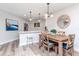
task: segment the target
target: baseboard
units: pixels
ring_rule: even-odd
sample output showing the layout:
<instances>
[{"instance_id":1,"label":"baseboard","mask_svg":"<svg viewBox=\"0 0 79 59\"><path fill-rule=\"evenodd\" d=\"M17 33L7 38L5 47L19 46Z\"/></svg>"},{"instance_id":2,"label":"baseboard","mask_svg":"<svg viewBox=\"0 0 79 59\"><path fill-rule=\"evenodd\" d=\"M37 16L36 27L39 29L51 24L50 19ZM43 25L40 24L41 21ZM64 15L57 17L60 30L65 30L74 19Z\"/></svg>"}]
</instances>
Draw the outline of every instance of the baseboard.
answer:
<instances>
[{"instance_id":1,"label":"baseboard","mask_svg":"<svg viewBox=\"0 0 79 59\"><path fill-rule=\"evenodd\" d=\"M0 45L1 45L14 41L19 39L17 38L4 42L1 42Z\"/></svg>"}]
</instances>

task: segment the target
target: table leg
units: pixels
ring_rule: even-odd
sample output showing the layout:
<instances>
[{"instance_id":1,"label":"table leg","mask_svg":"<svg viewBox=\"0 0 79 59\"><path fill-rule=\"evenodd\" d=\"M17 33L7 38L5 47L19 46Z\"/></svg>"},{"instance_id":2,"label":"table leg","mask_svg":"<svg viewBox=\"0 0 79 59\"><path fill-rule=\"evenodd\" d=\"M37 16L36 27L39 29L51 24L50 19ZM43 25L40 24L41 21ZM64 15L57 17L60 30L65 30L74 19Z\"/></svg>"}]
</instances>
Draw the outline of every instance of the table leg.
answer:
<instances>
[{"instance_id":1,"label":"table leg","mask_svg":"<svg viewBox=\"0 0 79 59\"><path fill-rule=\"evenodd\" d=\"M59 55L62 56L63 56L63 53L62 42L59 42L59 50L58 48L59 52Z\"/></svg>"}]
</instances>

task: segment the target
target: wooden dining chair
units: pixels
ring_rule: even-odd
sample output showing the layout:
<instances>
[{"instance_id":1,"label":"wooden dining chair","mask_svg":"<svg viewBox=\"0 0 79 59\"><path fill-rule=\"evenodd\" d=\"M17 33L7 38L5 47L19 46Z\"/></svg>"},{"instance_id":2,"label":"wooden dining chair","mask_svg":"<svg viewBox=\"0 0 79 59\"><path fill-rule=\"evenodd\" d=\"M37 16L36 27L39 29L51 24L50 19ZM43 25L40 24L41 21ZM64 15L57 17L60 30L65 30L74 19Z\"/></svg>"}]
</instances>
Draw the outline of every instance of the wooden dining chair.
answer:
<instances>
[{"instance_id":1,"label":"wooden dining chair","mask_svg":"<svg viewBox=\"0 0 79 59\"><path fill-rule=\"evenodd\" d=\"M67 42L63 43L63 50L64 54L63 52L64 55L67 53L71 55L71 56L74 55L74 50L73 46L74 42L75 34L69 34L69 38Z\"/></svg>"},{"instance_id":2,"label":"wooden dining chair","mask_svg":"<svg viewBox=\"0 0 79 59\"><path fill-rule=\"evenodd\" d=\"M39 34L39 47L40 49L43 45L43 41L46 39L44 35L42 34L43 33Z\"/></svg>"},{"instance_id":3,"label":"wooden dining chair","mask_svg":"<svg viewBox=\"0 0 79 59\"><path fill-rule=\"evenodd\" d=\"M55 45L56 45L54 41L49 40L49 39L46 35L46 38L43 42L43 48L47 48L49 54L50 50L50 48L53 48L57 55L57 49Z\"/></svg>"}]
</instances>

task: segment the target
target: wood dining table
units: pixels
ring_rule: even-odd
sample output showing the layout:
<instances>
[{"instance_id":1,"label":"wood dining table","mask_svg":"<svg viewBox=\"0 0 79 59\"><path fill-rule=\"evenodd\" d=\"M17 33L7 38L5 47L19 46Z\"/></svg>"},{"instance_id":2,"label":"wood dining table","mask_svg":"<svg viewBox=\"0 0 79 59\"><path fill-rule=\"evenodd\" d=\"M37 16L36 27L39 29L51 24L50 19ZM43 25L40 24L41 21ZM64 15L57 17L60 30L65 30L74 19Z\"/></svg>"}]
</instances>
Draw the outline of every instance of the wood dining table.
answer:
<instances>
[{"instance_id":1,"label":"wood dining table","mask_svg":"<svg viewBox=\"0 0 79 59\"><path fill-rule=\"evenodd\" d=\"M58 52L59 56L63 56L63 43L67 41L69 37L66 35L59 35L55 34L53 35L49 33L45 32L41 33L45 35L46 35L48 40L51 40L58 43Z\"/></svg>"}]
</instances>

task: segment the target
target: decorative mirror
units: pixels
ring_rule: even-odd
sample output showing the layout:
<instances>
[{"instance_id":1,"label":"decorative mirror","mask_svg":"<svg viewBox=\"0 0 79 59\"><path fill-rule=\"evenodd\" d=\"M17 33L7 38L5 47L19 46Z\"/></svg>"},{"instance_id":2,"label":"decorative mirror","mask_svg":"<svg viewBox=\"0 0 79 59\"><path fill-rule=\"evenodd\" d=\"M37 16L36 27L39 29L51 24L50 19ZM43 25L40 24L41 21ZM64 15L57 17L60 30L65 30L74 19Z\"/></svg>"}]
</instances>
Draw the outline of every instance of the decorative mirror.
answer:
<instances>
[{"instance_id":1,"label":"decorative mirror","mask_svg":"<svg viewBox=\"0 0 79 59\"><path fill-rule=\"evenodd\" d=\"M64 29L68 27L70 23L70 19L68 15L62 15L58 18L57 23L57 25L62 29Z\"/></svg>"}]
</instances>

